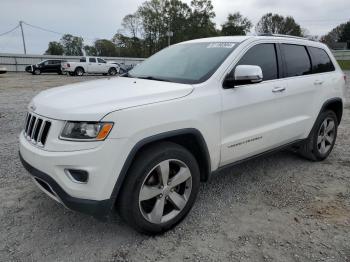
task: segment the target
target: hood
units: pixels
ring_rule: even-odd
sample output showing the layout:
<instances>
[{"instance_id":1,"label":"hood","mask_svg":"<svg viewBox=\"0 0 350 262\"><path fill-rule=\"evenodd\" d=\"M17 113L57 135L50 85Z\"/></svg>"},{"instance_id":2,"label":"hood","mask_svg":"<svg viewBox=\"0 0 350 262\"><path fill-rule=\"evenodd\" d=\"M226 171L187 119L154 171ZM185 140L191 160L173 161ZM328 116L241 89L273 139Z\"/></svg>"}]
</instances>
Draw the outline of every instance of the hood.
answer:
<instances>
[{"instance_id":1,"label":"hood","mask_svg":"<svg viewBox=\"0 0 350 262\"><path fill-rule=\"evenodd\" d=\"M106 79L83 82L60 87L53 88L40 93L32 100L28 109L40 115L55 119L63 120L96 121L101 119L110 112L138 106L172 100L186 96L192 92L193 87L190 85L149 80L123 77L116 77Z\"/></svg>"}]
</instances>

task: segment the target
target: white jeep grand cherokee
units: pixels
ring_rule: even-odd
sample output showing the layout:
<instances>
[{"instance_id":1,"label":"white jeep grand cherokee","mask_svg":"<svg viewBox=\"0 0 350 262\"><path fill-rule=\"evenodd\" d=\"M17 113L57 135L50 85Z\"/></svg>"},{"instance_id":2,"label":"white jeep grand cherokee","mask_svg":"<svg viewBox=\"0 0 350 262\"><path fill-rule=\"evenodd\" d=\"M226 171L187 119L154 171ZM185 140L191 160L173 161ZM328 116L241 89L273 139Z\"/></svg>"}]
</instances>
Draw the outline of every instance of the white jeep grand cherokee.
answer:
<instances>
[{"instance_id":1,"label":"white jeep grand cherokee","mask_svg":"<svg viewBox=\"0 0 350 262\"><path fill-rule=\"evenodd\" d=\"M30 103L24 129L20 136L20 154L23 164L31 174L36 184L51 197L68 208L86 213L99 218L106 218L116 208L127 223L142 232L153 234L166 231L180 222L193 206L201 181L207 181L213 172L247 159L287 146L295 145L302 155L314 161L324 160L330 153L334 145L343 110L345 86L345 77L328 48L320 43L296 37L268 36L225 37L201 39L177 44L154 55L124 76L70 85L41 92Z\"/></svg>"}]
</instances>

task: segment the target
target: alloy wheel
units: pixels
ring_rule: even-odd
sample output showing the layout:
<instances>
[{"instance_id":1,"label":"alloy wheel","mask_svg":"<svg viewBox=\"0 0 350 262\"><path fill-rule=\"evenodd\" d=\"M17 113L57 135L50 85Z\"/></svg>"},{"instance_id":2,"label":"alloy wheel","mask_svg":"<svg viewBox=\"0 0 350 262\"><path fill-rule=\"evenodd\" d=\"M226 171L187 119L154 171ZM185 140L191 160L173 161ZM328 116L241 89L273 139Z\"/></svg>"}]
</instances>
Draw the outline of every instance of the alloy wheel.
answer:
<instances>
[{"instance_id":1,"label":"alloy wheel","mask_svg":"<svg viewBox=\"0 0 350 262\"><path fill-rule=\"evenodd\" d=\"M154 167L147 175L142 184L139 194L139 208L144 218L151 223L158 224L168 222L174 218L183 210L187 203L191 194L192 188L192 176L190 170L186 164L179 160L174 159L170 159L161 162Z\"/></svg>"},{"instance_id":2,"label":"alloy wheel","mask_svg":"<svg viewBox=\"0 0 350 262\"><path fill-rule=\"evenodd\" d=\"M322 123L319 129L317 140L317 148L320 153L324 155L325 154L331 149L334 142L335 136L335 131L336 129L334 120L331 118L326 118Z\"/></svg>"}]
</instances>

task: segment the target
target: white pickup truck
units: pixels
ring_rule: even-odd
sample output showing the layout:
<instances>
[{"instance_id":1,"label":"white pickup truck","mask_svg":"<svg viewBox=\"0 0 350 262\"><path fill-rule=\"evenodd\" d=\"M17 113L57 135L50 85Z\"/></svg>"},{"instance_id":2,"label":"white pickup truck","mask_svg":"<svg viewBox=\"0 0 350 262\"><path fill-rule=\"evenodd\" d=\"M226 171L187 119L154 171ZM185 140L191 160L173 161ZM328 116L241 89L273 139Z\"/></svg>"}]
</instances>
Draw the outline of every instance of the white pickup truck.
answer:
<instances>
[{"instance_id":1,"label":"white pickup truck","mask_svg":"<svg viewBox=\"0 0 350 262\"><path fill-rule=\"evenodd\" d=\"M68 75L75 76L82 76L86 73L102 74L107 75L107 74L111 75L115 75L118 73L118 69L119 69L117 65L109 63L103 59L98 57L82 57L79 62L64 62L61 64L62 72L66 72L70 74Z\"/></svg>"}]
</instances>

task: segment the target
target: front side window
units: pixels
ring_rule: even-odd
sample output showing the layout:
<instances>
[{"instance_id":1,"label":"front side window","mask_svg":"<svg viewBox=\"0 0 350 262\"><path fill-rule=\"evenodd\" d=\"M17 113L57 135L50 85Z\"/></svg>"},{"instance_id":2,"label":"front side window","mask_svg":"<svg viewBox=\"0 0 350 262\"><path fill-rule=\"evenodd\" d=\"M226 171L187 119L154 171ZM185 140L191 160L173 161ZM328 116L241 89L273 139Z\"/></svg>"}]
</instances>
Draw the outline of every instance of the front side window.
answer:
<instances>
[{"instance_id":1,"label":"front side window","mask_svg":"<svg viewBox=\"0 0 350 262\"><path fill-rule=\"evenodd\" d=\"M318 48L312 47L308 47L308 49L309 49L312 61L312 67L313 73L319 73L330 72L335 70L335 68L331 60L325 50Z\"/></svg>"},{"instance_id":2,"label":"front side window","mask_svg":"<svg viewBox=\"0 0 350 262\"><path fill-rule=\"evenodd\" d=\"M106 61L100 58L97 58L99 64L100 63L106 63Z\"/></svg>"},{"instance_id":3,"label":"front side window","mask_svg":"<svg viewBox=\"0 0 350 262\"><path fill-rule=\"evenodd\" d=\"M127 76L131 77L152 79L157 80L181 83L193 84L203 82L210 78L223 62L236 47L238 43L228 42L203 42L199 43L187 43L175 45L164 49L143 62L134 68Z\"/></svg>"},{"instance_id":4,"label":"front side window","mask_svg":"<svg viewBox=\"0 0 350 262\"><path fill-rule=\"evenodd\" d=\"M89 58L89 62L92 63L96 63L96 58Z\"/></svg>"},{"instance_id":5,"label":"front side window","mask_svg":"<svg viewBox=\"0 0 350 262\"><path fill-rule=\"evenodd\" d=\"M311 73L311 62L305 46L289 44L282 44L281 47L282 51L284 55L286 66L286 77L290 77L307 75Z\"/></svg>"},{"instance_id":6,"label":"front side window","mask_svg":"<svg viewBox=\"0 0 350 262\"><path fill-rule=\"evenodd\" d=\"M275 47L275 44L259 44L249 49L236 65L253 65L260 66L262 70L263 76L263 81L272 80L278 78L278 65Z\"/></svg>"}]
</instances>

